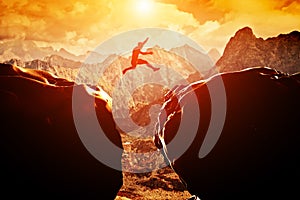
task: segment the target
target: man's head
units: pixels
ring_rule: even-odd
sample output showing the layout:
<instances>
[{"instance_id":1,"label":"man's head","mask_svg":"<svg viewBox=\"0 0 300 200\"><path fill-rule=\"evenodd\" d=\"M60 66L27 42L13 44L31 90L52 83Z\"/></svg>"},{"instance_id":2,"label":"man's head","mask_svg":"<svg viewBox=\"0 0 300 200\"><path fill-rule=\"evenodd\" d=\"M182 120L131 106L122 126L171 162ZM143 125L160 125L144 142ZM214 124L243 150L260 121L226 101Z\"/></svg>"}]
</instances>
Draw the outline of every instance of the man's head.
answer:
<instances>
[{"instance_id":1,"label":"man's head","mask_svg":"<svg viewBox=\"0 0 300 200\"><path fill-rule=\"evenodd\" d=\"M142 48L144 44L142 43L144 42L138 42L138 47Z\"/></svg>"}]
</instances>

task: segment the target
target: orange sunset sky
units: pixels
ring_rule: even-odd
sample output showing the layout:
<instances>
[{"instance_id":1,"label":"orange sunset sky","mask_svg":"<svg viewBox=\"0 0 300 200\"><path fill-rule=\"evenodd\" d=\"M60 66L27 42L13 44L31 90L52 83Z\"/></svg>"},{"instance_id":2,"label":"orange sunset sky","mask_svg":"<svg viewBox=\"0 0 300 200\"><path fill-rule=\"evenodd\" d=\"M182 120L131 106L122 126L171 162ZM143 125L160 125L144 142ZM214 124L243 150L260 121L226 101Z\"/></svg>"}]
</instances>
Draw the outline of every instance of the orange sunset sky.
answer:
<instances>
[{"instance_id":1,"label":"orange sunset sky","mask_svg":"<svg viewBox=\"0 0 300 200\"><path fill-rule=\"evenodd\" d=\"M295 1L287 0L228 0L224 1L220 0L63 0L59 1L43 0L0 0L0 41L12 39L23 39L36 41L39 46L52 46L57 49L63 47L76 54L80 54L93 49L103 41L119 33L137 28L152 27L159 27L181 32L194 40L198 43L206 50L216 48L222 53L225 46L229 39L239 29L245 26L250 26L253 30L257 37L265 38L275 36L281 33L288 33L294 30L300 30L300 0Z\"/></svg>"}]
</instances>

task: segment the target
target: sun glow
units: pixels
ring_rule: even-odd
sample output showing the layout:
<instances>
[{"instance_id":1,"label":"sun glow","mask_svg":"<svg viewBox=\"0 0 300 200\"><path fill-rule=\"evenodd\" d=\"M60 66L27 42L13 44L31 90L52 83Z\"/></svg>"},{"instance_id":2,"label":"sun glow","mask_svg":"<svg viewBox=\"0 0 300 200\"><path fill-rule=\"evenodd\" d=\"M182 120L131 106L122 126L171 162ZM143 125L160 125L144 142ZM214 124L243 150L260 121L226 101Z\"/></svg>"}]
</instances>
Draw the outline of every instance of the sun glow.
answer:
<instances>
[{"instance_id":1,"label":"sun glow","mask_svg":"<svg viewBox=\"0 0 300 200\"><path fill-rule=\"evenodd\" d=\"M143 13L149 13L153 8L153 1L151 0L137 0L136 3L136 8L138 12Z\"/></svg>"}]
</instances>

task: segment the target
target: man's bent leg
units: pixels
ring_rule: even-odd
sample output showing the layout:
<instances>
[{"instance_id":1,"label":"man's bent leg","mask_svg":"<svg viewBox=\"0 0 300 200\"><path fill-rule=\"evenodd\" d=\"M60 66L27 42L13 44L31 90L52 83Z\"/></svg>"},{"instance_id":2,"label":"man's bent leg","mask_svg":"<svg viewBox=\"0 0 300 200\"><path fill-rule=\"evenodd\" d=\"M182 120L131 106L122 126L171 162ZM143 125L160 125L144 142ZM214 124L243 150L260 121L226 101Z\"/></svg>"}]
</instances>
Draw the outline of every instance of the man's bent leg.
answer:
<instances>
[{"instance_id":1,"label":"man's bent leg","mask_svg":"<svg viewBox=\"0 0 300 200\"><path fill-rule=\"evenodd\" d=\"M148 62L144 60L140 59L138 59L137 64L146 64L147 66L148 67L152 69L154 71L156 71L160 69L161 68L157 68L153 66Z\"/></svg>"}]
</instances>

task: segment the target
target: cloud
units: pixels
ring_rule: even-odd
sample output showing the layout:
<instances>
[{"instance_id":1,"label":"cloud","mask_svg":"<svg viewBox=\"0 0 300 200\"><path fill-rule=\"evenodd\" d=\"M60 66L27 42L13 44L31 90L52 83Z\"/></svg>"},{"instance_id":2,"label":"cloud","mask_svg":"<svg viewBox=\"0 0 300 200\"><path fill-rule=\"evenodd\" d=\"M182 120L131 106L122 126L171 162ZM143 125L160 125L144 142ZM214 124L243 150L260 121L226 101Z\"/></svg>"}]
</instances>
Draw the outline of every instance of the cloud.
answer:
<instances>
[{"instance_id":1,"label":"cloud","mask_svg":"<svg viewBox=\"0 0 300 200\"><path fill-rule=\"evenodd\" d=\"M85 1L87 0L79 1L71 0L59 2L60 1L49 1L41 0L37 1L33 0L21 1L23 0L13 1L1 1L0 6L2 13L0 16L0 37L3 38L10 39L23 37L26 39L48 42L59 43L70 43L78 40L82 41L82 37L88 39L93 37L90 32L90 27L100 22L110 11L109 6L109 1ZM73 37L69 38L72 32Z\"/></svg>"},{"instance_id":2,"label":"cloud","mask_svg":"<svg viewBox=\"0 0 300 200\"><path fill-rule=\"evenodd\" d=\"M187 1L165 0L160 0L161 2L176 5L179 10L190 13L197 19L200 25L198 29L188 34L208 49L214 47L222 51L230 38L234 35L237 30L246 26L250 26L254 31L257 36L265 38L275 36L281 33L288 33L294 30L299 30L300 26L300 1L283 0L245 0L241 1L233 0L229 0L225 1L221 0L191 0Z\"/></svg>"},{"instance_id":3,"label":"cloud","mask_svg":"<svg viewBox=\"0 0 300 200\"><path fill-rule=\"evenodd\" d=\"M51 44L56 48L63 47L78 53L82 53L95 47L105 40L121 32L137 28L154 27L166 28L184 33L194 39L207 50L214 47L222 51L230 37L239 29L245 26L249 26L253 28L255 35L263 37L275 36L281 33L287 33L293 30L299 30L300 24L300 1L282 0L245 0L241 1L235 0L189 0L185 1L177 0L149 0L152 4L152 9L147 12L138 12L136 4L138 0L67 0L61 1L39 0L2 0L0 3L0 39L11 39L15 38L24 39L29 39Z\"/></svg>"},{"instance_id":4,"label":"cloud","mask_svg":"<svg viewBox=\"0 0 300 200\"><path fill-rule=\"evenodd\" d=\"M198 20L200 24L203 24L208 21L213 21L221 19L229 10L222 6L216 6L216 2L213 0L190 0L186 1L170 0L158 0L161 2L169 4L173 4L176 5L179 10L182 11L190 13Z\"/></svg>"}]
</instances>

